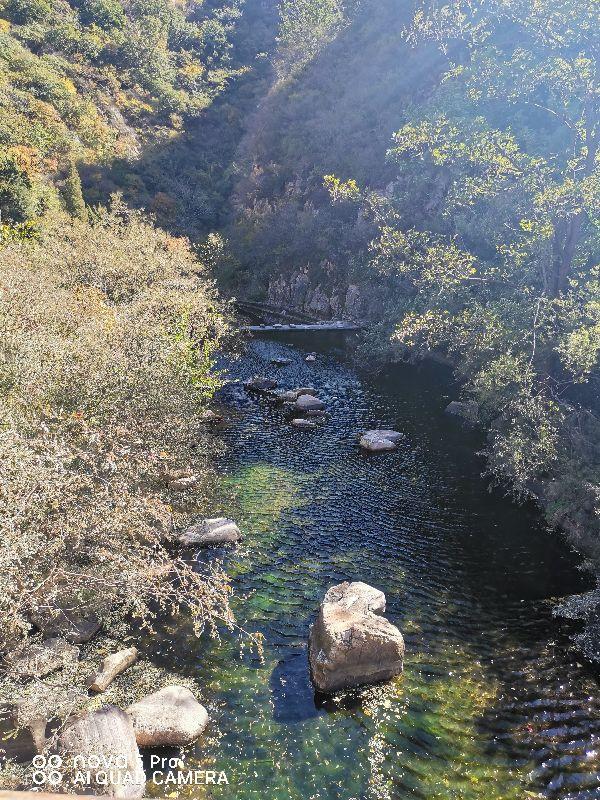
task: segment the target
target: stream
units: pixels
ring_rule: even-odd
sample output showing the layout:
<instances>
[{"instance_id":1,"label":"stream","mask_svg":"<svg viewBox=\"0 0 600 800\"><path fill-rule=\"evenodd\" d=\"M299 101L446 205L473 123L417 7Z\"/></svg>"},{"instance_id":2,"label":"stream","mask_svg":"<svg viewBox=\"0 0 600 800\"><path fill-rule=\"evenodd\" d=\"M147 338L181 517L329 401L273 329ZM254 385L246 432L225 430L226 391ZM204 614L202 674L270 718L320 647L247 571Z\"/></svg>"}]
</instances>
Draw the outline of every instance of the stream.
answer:
<instances>
[{"instance_id":1,"label":"stream","mask_svg":"<svg viewBox=\"0 0 600 800\"><path fill-rule=\"evenodd\" d=\"M335 336L316 341L295 336L252 340L242 359L221 363L231 380L240 381L257 374L277 377L281 387L315 386L331 414L317 431L292 429L283 408L253 397L244 408L230 410L222 433L228 449L221 463L225 490L235 496L235 508L211 508L235 516L246 538L238 548L204 551L200 559L222 558L235 587L234 611L241 627L265 634L264 661L226 634L221 642L194 639L184 623L151 640L149 656L199 680L212 720L204 740L186 756L187 764L226 772L228 785L178 788L180 796L251 800L409 800L505 800L541 797L563 800L600 798L600 720L597 682L569 645L570 624L552 617L554 600L590 586L575 555L560 536L547 533L534 507L516 505L499 492L489 492L478 450L484 445L481 432L466 430L442 411L456 392L444 370L437 365L395 366L387 376L370 377L367 364L359 376ZM406 643L405 673L389 683L315 698L307 665L307 632L327 587L345 580L362 580L386 592L388 618L402 630ZM393 453L365 455L357 448L356 433L377 426L396 428L407 435ZM279 368L270 363L274 357L293 359L291 365ZM316 363L305 363L306 351L320 349Z\"/></svg>"}]
</instances>

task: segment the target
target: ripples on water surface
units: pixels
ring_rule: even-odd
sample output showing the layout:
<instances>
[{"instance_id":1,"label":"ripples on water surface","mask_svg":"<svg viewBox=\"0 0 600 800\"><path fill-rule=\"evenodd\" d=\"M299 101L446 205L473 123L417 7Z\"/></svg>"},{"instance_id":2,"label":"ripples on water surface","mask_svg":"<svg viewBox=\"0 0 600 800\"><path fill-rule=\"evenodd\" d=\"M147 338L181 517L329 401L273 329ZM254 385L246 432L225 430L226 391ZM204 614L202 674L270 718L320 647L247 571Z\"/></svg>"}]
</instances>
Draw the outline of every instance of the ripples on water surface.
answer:
<instances>
[{"instance_id":1,"label":"ripples on water surface","mask_svg":"<svg viewBox=\"0 0 600 800\"><path fill-rule=\"evenodd\" d=\"M478 434L462 430L446 415L435 368L398 367L391 378L366 383L326 350L314 365L304 363L304 352L276 341L255 341L242 361L225 366L236 381L257 374L273 374L284 388L310 384L319 389L331 415L317 432L291 429L281 408L254 400L224 429L229 451L223 462L228 489L235 491L237 516L247 537L241 547L224 555L228 570L234 577L236 618L246 629L263 631L267 643L263 665L236 645L195 642L184 628L155 643L157 657L199 678L218 733L193 755L204 766L228 772L229 786L183 790L202 797L308 800L400 800L405 798L506 800L540 797L564 800L600 798L600 725L596 683L570 650L566 626L552 619L552 599L585 588L574 557L559 539L545 533L533 511L488 493L474 452L481 443ZM314 697L307 670L307 631L327 587L342 580L363 580L385 591L388 617L403 630L407 647L405 674L393 682L324 700ZM395 453L372 456L361 455L355 441L359 430L380 425L397 428L408 434ZM270 359L281 355L294 358L289 367L272 368Z\"/></svg>"}]
</instances>

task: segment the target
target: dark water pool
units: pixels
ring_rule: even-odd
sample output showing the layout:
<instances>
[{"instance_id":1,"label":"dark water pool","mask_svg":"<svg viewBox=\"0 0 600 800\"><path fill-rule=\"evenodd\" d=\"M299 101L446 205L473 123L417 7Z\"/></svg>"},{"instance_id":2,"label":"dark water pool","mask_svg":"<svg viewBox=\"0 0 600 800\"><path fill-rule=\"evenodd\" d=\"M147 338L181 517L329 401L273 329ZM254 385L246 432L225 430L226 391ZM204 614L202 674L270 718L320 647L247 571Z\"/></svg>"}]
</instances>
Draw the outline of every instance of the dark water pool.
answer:
<instances>
[{"instance_id":1,"label":"dark water pool","mask_svg":"<svg viewBox=\"0 0 600 800\"><path fill-rule=\"evenodd\" d=\"M386 378L360 377L326 346L315 364L304 363L305 350L276 340L254 341L242 361L226 365L233 380L261 373L276 376L284 388L313 384L326 402L331 417L316 432L291 429L282 410L258 400L233 415L223 434L230 449L223 462L227 491L235 492L235 513L246 535L242 547L223 554L236 588L235 612L241 626L265 634L265 661L240 650L237 642L194 641L184 625L154 642L154 656L201 681L213 720L211 737L187 759L227 773L229 785L182 790L192 796L271 800L405 800L409 799L503 800L542 797L570 800L600 798L600 728L598 686L570 648L567 625L551 618L554 599L587 588L574 556L560 538L546 533L535 512L490 492L480 474L484 464L474 453L482 443L479 433L465 431L443 413L449 391L437 368L398 367ZM363 580L385 591L389 618L402 629L408 647L404 675L387 684L316 699L308 677L307 631L327 587L342 580ZM379 424L406 432L397 452L367 457L356 448L356 433ZM269 362L280 355L294 359L289 367L275 368Z\"/></svg>"}]
</instances>

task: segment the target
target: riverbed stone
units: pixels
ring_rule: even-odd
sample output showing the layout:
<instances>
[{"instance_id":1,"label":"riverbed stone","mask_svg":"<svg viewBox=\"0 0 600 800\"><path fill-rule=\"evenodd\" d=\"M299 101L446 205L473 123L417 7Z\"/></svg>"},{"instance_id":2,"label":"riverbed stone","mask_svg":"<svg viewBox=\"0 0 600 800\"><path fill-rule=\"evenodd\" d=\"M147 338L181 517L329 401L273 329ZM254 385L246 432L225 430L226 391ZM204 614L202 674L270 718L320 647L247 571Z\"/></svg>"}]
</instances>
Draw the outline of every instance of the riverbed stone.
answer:
<instances>
[{"instance_id":1,"label":"riverbed stone","mask_svg":"<svg viewBox=\"0 0 600 800\"><path fill-rule=\"evenodd\" d=\"M293 403L297 400L298 396L298 392L295 390L290 390L286 391L281 391L276 393L276 397L279 401L284 403L289 402Z\"/></svg>"},{"instance_id":2,"label":"riverbed stone","mask_svg":"<svg viewBox=\"0 0 600 800\"><path fill-rule=\"evenodd\" d=\"M300 387L295 390L297 397L304 395L317 396L319 392L313 387Z\"/></svg>"},{"instance_id":3,"label":"riverbed stone","mask_svg":"<svg viewBox=\"0 0 600 800\"><path fill-rule=\"evenodd\" d=\"M318 427L316 423L310 420L301 418L295 418L291 420L291 425L297 428L304 429L314 429Z\"/></svg>"},{"instance_id":4,"label":"riverbed stone","mask_svg":"<svg viewBox=\"0 0 600 800\"><path fill-rule=\"evenodd\" d=\"M79 654L79 648L71 644L65 639L57 636L38 643L24 645L9 658L10 669L22 677L41 678L54 672L66 665L78 660Z\"/></svg>"},{"instance_id":5,"label":"riverbed stone","mask_svg":"<svg viewBox=\"0 0 600 800\"><path fill-rule=\"evenodd\" d=\"M305 362L311 363L316 362L317 358L317 357L316 353L309 353L305 358Z\"/></svg>"},{"instance_id":6,"label":"riverbed stone","mask_svg":"<svg viewBox=\"0 0 600 800\"><path fill-rule=\"evenodd\" d=\"M362 434L359 440L359 444L361 448L370 452L380 452L395 450L398 442L403 438L403 434L397 431L386 429L373 429Z\"/></svg>"},{"instance_id":7,"label":"riverbed stone","mask_svg":"<svg viewBox=\"0 0 600 800\"><path fill-rule=\"evenodd\" d=\"M244 385L247 391L259 393L267 393L277 388L277 381L261 376L256 376L245 382Z\"/></svg>"},{"instance_id":8,"label":"riverbed stone","mask_svg":"<svg viewBox=\"0 0 600 800\"><path fill-rule=\"evenodd\" d=\"M137 661L138 655L138 650L134 646L109 655L104 660L100 671L89 678L88 687L91 691L98 692L104 692L115 679Z\"/></svg>"},{"instance_id":9,"label":"riverbed stone","mask_svg":"<svg viewBox=\"0 0 600 800\"><path fill-rule=\"evenodd\" d=\"M205 729L209 719L207 711L196 699L191 691L184 686L170 685L142 699L128 708L127 712L132 721L137 743L140 747L183 746L195 741Z\"/></svg>"},{"instance_id":10,"label":"riverbed stone","mask_svg":"<svg viewBox=\"0 0 600 800\"><path fill-rule=\"evenodd\" d=\"M479 406L477 402L473 401L451 401L447 406L444 413L457 417L468 425L475 425L478 423L479 415Z\"/></svg>"},{"instance_id":11,"label":"riverbed stone","mask_svg":"<svg viewBox=\"0 0 600 800\"><path fill-rule=\"evenodd\" d=\"M182 533L178 535L178 539L182 545L186 546L220 544L233 543L237 542L241 537L241 531L234 521L226 517L219 517L204 519L187 529Z\"/></svg>"},{"instance_id":12,"label":"riverbed stone","mask_svg":"<svg viewBox=\"0 0 600 800\"><path fill-rule=\"evenodd\" d=\"M381 591L362 582L346 582L330 588L324 598L315 623L311 626L309 638L309 660L313 682L318 690L325 693L390 679L403 671L404 641L399 629L382 616L385 609L385 595Z\"/></svg>"},{"instance_id":13,"label":"riverbed stone","mask_svg":"<svg viewBox=\"0 0 600 800\"><path fill-rule=\"evenodd\" d=\"M304 394L298 397L295 403L295 408L301 411L318 410L323 410L325 407L325 403L318 398L311 395Z\"/></svg>"},{"instance_id":14,"label":"riverbed stone","mask_svg":"<svg viewBox=\"0 0 600 800\"><path fill-rule=\"evenodd\" d=\"M67 774L78 769L86 774L89 768L91 780L84 788L88 790L96 790L94 794L132 800L143 797L146 779L131 717L124 711L114 706L106 706L98 711L87 713L68 723L58 738L57 751L62 757ZM99 759L101 766L95 767L95 759ZM106 768L106 763L112 766Z\"/></svg>"}]
</instances>

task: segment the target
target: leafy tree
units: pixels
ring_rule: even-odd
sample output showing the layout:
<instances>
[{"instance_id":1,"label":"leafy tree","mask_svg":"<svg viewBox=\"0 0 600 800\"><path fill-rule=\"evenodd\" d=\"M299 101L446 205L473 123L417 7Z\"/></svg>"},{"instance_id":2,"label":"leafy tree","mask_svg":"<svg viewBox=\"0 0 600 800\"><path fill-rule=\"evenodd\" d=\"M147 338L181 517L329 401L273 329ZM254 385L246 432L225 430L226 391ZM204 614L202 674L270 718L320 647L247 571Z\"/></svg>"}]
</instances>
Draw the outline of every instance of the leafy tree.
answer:
<instances>
[{"instance_id":1,"label":"leafy tree","mask_svg":"<svg viewBox=\"0 0 600 800\"><path fill-rule=\"evenodd\" d=\"M447 72L428 106L395 134L389 156L399 171L392 197L371 197L370 204L380 232L374 244L374 264L380 272L412 283L413 293L399 302L400 317L395 340L418 347L446 349L462 372L471 391L482 401L488 419L495 419L490 455L493 469L512 478L517 489L524 491L531 477L553 467L565 454L562 449L565 417L561 403L574 383L598 382L600 295L598 276L600 188L600 92L597 38L598 4L592 0L552 0L542 6L534 0L485 0L472 4L456 0L442 7L427 3L416 14L407 36L414 44L433 39L447 60Z\"/></svg>"},{"instance_id":2,"label":"leafy tree","mask_svg":"<svg viewBox=\"0 0 600 800\"><path fill-rule=\"evenodd\" d=\"M64 188L64 197L67 210L71 215L81 220L87 220L87 212L83 195L80 177L75 163L71 161L68 168L68 172Z\"/></svg>"}]
</instances>

